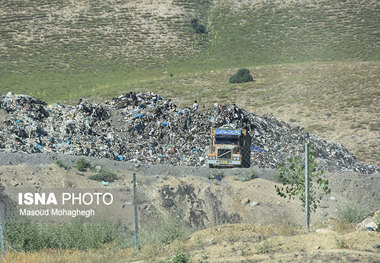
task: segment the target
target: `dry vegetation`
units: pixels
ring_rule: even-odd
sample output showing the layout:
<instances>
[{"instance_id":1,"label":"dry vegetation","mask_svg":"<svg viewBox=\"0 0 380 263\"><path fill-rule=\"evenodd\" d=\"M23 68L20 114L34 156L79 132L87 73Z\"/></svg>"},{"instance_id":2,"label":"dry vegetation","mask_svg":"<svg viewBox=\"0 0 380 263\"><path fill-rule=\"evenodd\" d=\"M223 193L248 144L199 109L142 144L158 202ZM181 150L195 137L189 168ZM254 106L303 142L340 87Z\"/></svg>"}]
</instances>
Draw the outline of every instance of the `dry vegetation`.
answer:
<instances>
[{"instance_id":1,"label":"dry vegetation","mask_svg":"<svg viewBox=\"0 0 380 263\"><path fill-rule=\"evenodd\" d=\"M189 256L192 262L250 262L254 261L275 262L280 260L284 262L330 262L343 261L378 262L380 258L379 254L380 248L380 234L375 232L358 232L342 234L331 230L324 233L306 233L301 229L288 225L257 226L244 224L218 226L194 233L187 237L173 241L170 245L156 244L144 247L137 253L133 248L117 250L112 249L112 244L106 246L102 249L95 251L44 250L40 252L18 253L12 252L7 254L5 262L19 263L24 262L102 262L106 261L113 262L171 262L179 252Z\"/></svg>"}]
</instances>

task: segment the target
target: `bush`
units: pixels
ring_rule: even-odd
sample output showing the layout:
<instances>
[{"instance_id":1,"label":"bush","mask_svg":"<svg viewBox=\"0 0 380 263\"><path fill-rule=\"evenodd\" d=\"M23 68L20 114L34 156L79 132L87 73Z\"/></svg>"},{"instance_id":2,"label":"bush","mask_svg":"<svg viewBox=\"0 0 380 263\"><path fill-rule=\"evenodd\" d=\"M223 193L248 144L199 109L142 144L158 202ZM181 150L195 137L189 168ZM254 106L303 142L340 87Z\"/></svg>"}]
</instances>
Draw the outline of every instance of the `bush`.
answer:
<instances>
[{"instance_id":1,"label":"bush","mask_svg":"<svg viewBox=\"0 0 380 263\"><path fill-rule=\"evenodd\" d=\"M243 176L243 177L240 178L240 181L244 182L246 181L250 181L256 178L258 178L258 177L255 171L254 170L250 170L246 172Z\"/></svg>"},{"instance_id":2,"label":"bush","mask_svg":"<svg viewBox=\"0 0 380 263\"><path fill-rule=\"evenodd\" d=\"M204 25L200 25L200 24L194 29L195 31L195 33L200 34L206 33L206 27Z\"/></svg>"},{"instance_id":3,"label":"bush","mask_svg":"<svg viewBox=\"0 0 380 263\"><path fill-rule=\"evenodd\" d=\"M83 159L80 159L77 163L77 167L78 171L85 171L88 169L86 168L91 168L91 163L82 158Z\"/></svg>"},{"instance_id":4,"label":"bush","mask_svg":"<svg viewBox=\"0 0 380 263\"><path fill-rule=\"evenodd\" d=\"M66 170L70 169L70 167L64 164L62 161L58 160L57 159L56 164L57 166Z\"/></svg>"},{"instance_id":5,"label":"bush","mask_svg":"<svg viewBox=\"0 0 380 263\"><path fill-rule=\"evenodd\" d=\"M89 176L89 179L98 181L113 182L118 179L119 179L117 175L114 173L110 171L106 170L103 168L101 168L97 173L91 176Z\"/></svg>"},{"instance_id":6,"label":"bush","mask_svg":"<svg viewBox=\"0 0 380 263\"><path fill-rule=\"evenodd\" d=\"M252 75L250 73L249 69L239 69L234 75L230 77L229 82L232 83L241 83L254 81Z\"/></svg>"},{"instance_id":7,"label":"bush","mask_svg":"<svg viewBox=\"0 0 380 263\"><path fill-rule=\"evenodd\" d=\"M191 256L181 251L177 251L176 255L175 256L171 261L171 263L187 263L191 262L190 257Z\"/></svg>"},{"instance_id":8,"label":"bush","mask_svg":"<svg viewBox=\"0 0 380 263\"><path fill-rule=\"evenodd\" d=\"M346 204L345 206L341 207L338 208L338 219L339 219L344 223L359 223L363 220L370 214L368 210L356 204Z\"/></svg>"},{"instance_id":9,"label":"bush","mask_svg":"<svg viewBox=\"0 0 380 263\"><path fill-rule=\"evenodd\" d=\"M150 245L165 244L169 244L175 240L183 239L189 236L191 232L191 228L189 226L175 218L168 218L167 220L163 220L152 224L147 226L146 228L142 229L141 241L142 245Z\"/></svg>"},{"instance_id":10,"label":"bush","mask_svg":"<svg viewBox=\"0 0 380 263\"><path fill-rule=\"evenodd\" d=\"M198 19L194 18L195 19L192 19L190 23L191 23L191 26L195 32L195 33L200 34L206 33L206 27L204 25L200 24L199 25Z\"/></svg>"}]
</instances>

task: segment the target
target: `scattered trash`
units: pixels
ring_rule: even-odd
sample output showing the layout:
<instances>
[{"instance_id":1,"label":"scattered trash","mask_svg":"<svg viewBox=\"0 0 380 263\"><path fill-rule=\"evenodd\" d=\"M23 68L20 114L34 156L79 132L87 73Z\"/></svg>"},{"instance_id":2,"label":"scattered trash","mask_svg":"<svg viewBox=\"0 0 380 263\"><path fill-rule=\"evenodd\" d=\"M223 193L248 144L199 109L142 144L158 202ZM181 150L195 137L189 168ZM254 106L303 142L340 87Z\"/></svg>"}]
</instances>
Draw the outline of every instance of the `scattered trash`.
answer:
<instances>
[{"instance_id":1,"label":"scattered trash","mask_svg":"<svg viewBox=\"0 0 380 263\"><path fill-rule=\"evenodd\" d=\"M244 199L240 202L244 205L249 204L250 203L250 199L246 198Z\"/></svg>"},{"instance_id":2,"label":"scattered trash","mask_svg":"<svg viewBox=\"0 0 380 263\"><path fill-rule=\"evenodd\" d=\"M101 181L101 183L105 186L109 186L110 183L105 181Z\"/></svg>"},{"instance_id":3,"label":"scattered trash","mask_svg":"<svg viewBox=\"0 0 380 263\"><path fill-rule=\"evenodd\" d=\"M0 150L7 152L22 152L26 153L49 152L105 158L142 164L162 164L196 166L206 166L206 152L209 151L210 127L219 127L228 124L235 129L240 128L248 130L252 138L251 164L262 167L275 168L285 163L290 157L303 152L304 143L308 141L316 152L321 165L332 171L352 171L366 173L380 172L380 168L360 163L346 148L339 144L326 141L306 132L302 127L277 120L273 115L268 114L261 116L250 113L234 105L225 105L217 104L207 109L198 108L195 112L189 108L179 108L170 100L151 92L139 93L130 92L124 95L119 96L104 104L97 104L81 101L75 106L53 104L49 105L30 96L10 94L0 96L0 111L6 111L7 117L0 125Z\"/></svg>"},{"instance_id":4,"label":"scattered trash","mask_svg":"<svg viewBox=\"0 0 380 263\"><path fill-rule=\"evenodd\" d=\"M250 204L252 206L250 207L254 207L260 204L257 202L253 202Z\"/></svg>"},{"instance_id":5,"label":"scattered trash","mask_svg":"<svg viewBox=\"0 0 380 263\"><path fill-rule=\"evenodd\" d=\"M380 227L380 210L379 210L373 214L373 215L366 218L361 222L356 225L356 231L379 231Z\"/></svg>"}]
</instances>

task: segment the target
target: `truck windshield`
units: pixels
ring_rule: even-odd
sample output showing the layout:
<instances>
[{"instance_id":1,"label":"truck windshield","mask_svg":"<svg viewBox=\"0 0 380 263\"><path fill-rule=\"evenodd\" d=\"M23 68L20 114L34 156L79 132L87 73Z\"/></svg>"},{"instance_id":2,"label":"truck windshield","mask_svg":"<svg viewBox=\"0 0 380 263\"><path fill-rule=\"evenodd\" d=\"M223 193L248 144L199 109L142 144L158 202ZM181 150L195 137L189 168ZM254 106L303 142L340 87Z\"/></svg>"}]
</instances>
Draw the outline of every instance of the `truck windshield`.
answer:
<instances>
[{"instance_id":1,"label":"truck windshield","mask_svg":"<svg viewBox=\"0 0 380 263\"><path fill-rule=\"evenodd\" d=\"M215 144L232 145L238 145L238 138L236 137L221 137L217 136L216 138L215 136Z\"/></svg>"}]
</instances>

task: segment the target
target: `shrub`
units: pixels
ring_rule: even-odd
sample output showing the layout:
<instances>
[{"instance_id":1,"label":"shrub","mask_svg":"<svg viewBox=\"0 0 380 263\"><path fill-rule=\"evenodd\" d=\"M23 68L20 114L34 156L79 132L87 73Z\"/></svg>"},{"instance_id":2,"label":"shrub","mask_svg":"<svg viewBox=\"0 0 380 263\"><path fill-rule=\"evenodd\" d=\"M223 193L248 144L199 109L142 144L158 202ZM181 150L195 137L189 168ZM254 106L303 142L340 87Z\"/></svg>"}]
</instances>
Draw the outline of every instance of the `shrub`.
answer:
<instances>
[{"instance_id":1,"label":"shrub","mask_svg":"<svg viewBox=\"0 0 380 263\"><path fill-rule=\"evenodd\" d=\"M200 24L194 29L195 31L195 33L200 34L206 33L206 27L204 25L200 25Z\"/></svg>"},{"instance_id":2,"label":"shrub","mask_svg":"<svg viewBox=\"0 0 380 263\"><path fill-rule=\"evenodd\" d=\"M250 73L249 69L239 69L235 74L230 77L229 82L232 83L241 83L254 81L252 75Z\"/></svg>"},{"instance_id":3,"label":"shrub","mask_svg":"<svg viewBox=\"0 0 380 263\"><path fill-rule=\"evenodd\" d=\"M344 223L358 223L365 219L369 214L370 214L368 210L356 204L346 204L345 206L341 207L338 208L338 219L339 219Z\"/></svg>"},{"instance_id":4,"label":"shrub","mask_svg":"<svg viewBox=\"0 0 380 263\"><path fill-rule=\"evenodd\" d=\"M77 161L76 167L77 166L78 171L85 171L88 169L86 168L91 168L91 163L82 158L83 159L79 159L81 160Z\"/></svg>"},{"instance_id":5,"label":"shrub","mask_svg":"<svg viewBox=\"0 0 380 263\"><path fill-rule=\"evenodd\" d=\"M64 164L62 161L58 160L57 159L56 164L57 166L66 170L68 170L70 167Z\"/></svg>"},{"instance_id":6,"label":"shrub","mask_svg":"<svg viewBox=\"0 0 380 263\"><path fill-rule=\"evenodd\" d=\"M106 170L103 168L101 168L97 173L91 176L89 176L89 179L98 181L113 182L118 179L119 179L117 175L114 173L110 171Z\"/></svg>"},{"instance_id":7,"label":"shrub","mask_svg":"<svg viewBox=\"0 0 380 263\"><path fill-rule=\"evenodd\" d=\"M149 225L141 231L141 243L144 245L170 244L173 241L179 239L183 239L189 236L191 232L191 228L189 226L175 218L168 218L167 220L163 220Z\"/></svg>"},{"instance_id":8,"label":"shrub","mask_svg":"<svg viewBox=\"0 0 380 263\"><path fill-rule=\"evenodd\" d=\"M344 248L348 248L346 241L344 237L335 237L335 239L337 247L342 249Z\"/></svg>"},{"instance_id":9,"label":"shrub","mask_svg":"<svg viewBox=\"0 0 380 263\"><path fill-rule=\"evenodd\" d=\"M289 236L295 235L297 234L299 229L300 229L299 225L293 222L288 219L285 219L283 222L278 225L278 231L280 235L291 235Z\"/></svg>"},{"instance_id":10,"label":"shrub","mask_svg":"<svg viewBox=\"0 0 380 263\"><path fill-rule=\"evenodd\" d=\"M206 33L206 27L204 25L200 24L199 25L198 19L194 18L195 19L192 19L190 23L191 23L191 26L195 32L195 33L200 34Z\"/></svg>"},{"instance_id":11,"label":"shrub","mask_svg":"<svg viewBox=\"0 0 380 263\"><path fill-rule=\"evenodd\" d=\"M261 245L257 246L257 253L261 254L265 254L270 253L273 251L273 248L271 243L267 241L264 241Z\"/></svg>"},{"instance_id":12,"label":"shrub","mask_svg":"<svg viewBox=\"0 0 380 263\"><path fill-rule=\"evenodd\" d=\"M187 263L191 262L190 257L190 255L185 253L181 251L177 251L176 255L174 257L171 261L171 263Z\"/></svg>"},{"instance_id":13,"label":"shrub","mask_svg":"<svg viewBox=\"0 0 380 263\"><path fill-rule=\"evenodd\" d=\"M250 181L258 177L255 171L254 170L250 170L246 172L243 177L240 178L240 180L244 182L246 181Z\"/></svg>"},{"instance_id":14,"label":"shrub","mask_svg":"<svg viewBox=\"0 0 380 263\"><path fill-rule=\"evenodd\" d=\"M198 24L198 19L197 18L193 18L190 23L191 23L192 28L195 28Z\"/></svg>"}]
</instances>

